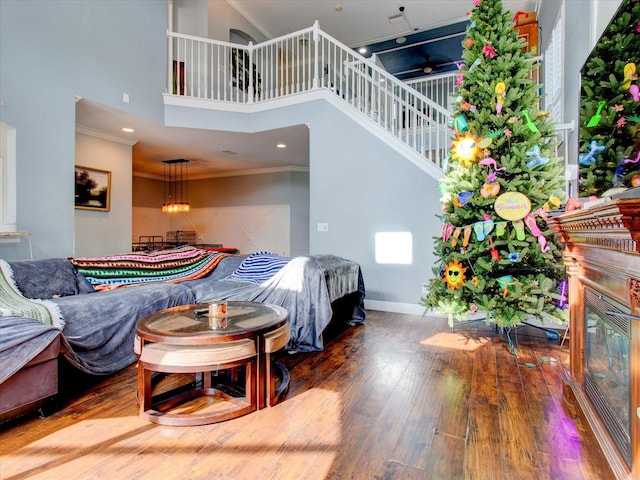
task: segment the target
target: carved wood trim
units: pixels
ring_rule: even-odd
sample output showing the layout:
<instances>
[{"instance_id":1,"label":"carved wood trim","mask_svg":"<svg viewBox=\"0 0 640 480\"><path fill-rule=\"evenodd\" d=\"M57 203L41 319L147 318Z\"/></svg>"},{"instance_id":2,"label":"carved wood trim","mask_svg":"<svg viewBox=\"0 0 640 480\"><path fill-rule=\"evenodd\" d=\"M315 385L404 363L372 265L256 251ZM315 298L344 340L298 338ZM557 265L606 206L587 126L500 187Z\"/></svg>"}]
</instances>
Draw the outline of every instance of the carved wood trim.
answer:
<instances>
[{"instance_id":1,"label":"carved wood trim","mask_svg":"<svg viewBox=\"0 0 640 480\"><path fill-rule=\"evenodd\" d=\"M629 304L633 315L637 315L640 311L640 281L631 277L628 281L628 288Z\"/></svg>"}]
</instances>

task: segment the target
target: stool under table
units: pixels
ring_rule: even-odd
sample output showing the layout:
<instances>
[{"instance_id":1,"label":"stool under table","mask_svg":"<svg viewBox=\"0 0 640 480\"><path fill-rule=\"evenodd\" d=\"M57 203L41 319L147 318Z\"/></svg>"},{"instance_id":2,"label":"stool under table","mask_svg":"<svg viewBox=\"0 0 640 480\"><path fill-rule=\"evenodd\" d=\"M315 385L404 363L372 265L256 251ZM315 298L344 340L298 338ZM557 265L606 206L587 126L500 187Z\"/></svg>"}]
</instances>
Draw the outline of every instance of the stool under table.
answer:
<instances>
[{"instance_id":1,"label":"stool under table","mask_svg":"<svg viewBox=\"0 0 640 480\"><path fill-rule=\"evenodd\" d=\"M287 393L289 375L284 366L273 361L272 354L285 346L289 338L289 327L286 310L278 306L249 302L228 302L227 314L224 318L208 316L208 304L197 304L175 307L157 312L138 321L134 349L138 358L138 399L140 416L154 423L179 426L208 424L228 420L274 404ZM175 374L191 376L193 381L160 392L156 392L157 382ZM200 397L208 397L205 407L189 404ZM280 377L280 386L274 391L275 376Z\"/></svg>"}]
</instances>

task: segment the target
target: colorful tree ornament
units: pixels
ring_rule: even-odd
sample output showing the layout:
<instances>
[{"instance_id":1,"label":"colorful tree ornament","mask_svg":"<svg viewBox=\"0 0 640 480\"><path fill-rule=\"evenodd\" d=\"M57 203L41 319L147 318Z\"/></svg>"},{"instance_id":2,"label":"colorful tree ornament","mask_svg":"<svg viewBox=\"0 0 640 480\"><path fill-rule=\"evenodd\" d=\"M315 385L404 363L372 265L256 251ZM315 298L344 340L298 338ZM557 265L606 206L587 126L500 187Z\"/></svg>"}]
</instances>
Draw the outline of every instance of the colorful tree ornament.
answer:
<instances>
[{"instance_id":1,"label":"colorful tree ornament","mask_svg":"<svg viewBox=\"0 0 640 480\"><path fill-rule=\"evenodd\" d=\"M515 283L512 275L506 275L501 277L497 278L497 281L499 285L503 290L503 297L506 298L509 292L509 288L511 285L515 285Z\"/></svg>"},{"instance_id":2,"label":"colorful tree ornament","mask_svg":"<svg viewBox=\"0 0 640 480\"><path fill-rule=\"evenodd\" d=\"M500 191L500 184L495 181L483 184L481 188L480 193L483 198L493 198L497 196Z\"/></svg>"},{"instance_id":3,"label":"colorful tree ornament","mask_svg":"<svg viewBox=\"0 0 640 480\"><path fill-rule=\"evenodd\" d=\"M464 115L458 115L454 117L453 122L453 126L456 131L460 132L464 132L468 131L469 127L468 128L468 123Z\"/></svg>"},{"instance_id":4,"label":"colorful tree ornament","mask_svg":"<svg viewBox=\"0 0 640 480\"><path fill-rule=\"evenodd\" d=\"M464 286L466 268L456 259L445 266L444 273L444 281L451 290L455 290L460 287Z\"/></svg>"},{"instance_id":5,"label":"colorful tree ornament","mask_svg":"<svg viewBox=\"0 0 640 480\"><path fill-rule=\"evenodd\" d=\"M506 86L504 82L498 82L495 87L496 101L496 114L501 115L502 110L505 100L505 96Z\"/></svg>"},{"instance_id":6,"label":"colorful tree ornament","mask_svg":"<svg viewBox=\"0 0 640 480\"><path fill-rule=\"evenodd\" d=\"M607 148L603 145L599 145L597 141L593 140L590 145L590 150L587 154L583 154L579 155L579 164L587 166L592 165L596 162L595 154L596 155L603 152Z\"/></svg>"},{"instance_id":7,"label":"colorful tree ornament","mask_svg":"<svg viewBox=\"0 0 640 480\"><path fill-rule=\"evenodd\" d=\"M623 71L624 79L620 87L625 90L631 87L630 86L632 81L638 78L638 76L636 73L636 65L633 63L627 63L624 67Z\"/></svg>"},{"instance_id":8,"label":"colorful tree ornament","mask_svg":"<svg viewBox=\"0 0 640 480\"><path fill-rule=\"evenodd\" d=\"M484 55L493 59L496 55L496 52L493 46L489 44L487 45L486 45L482 48L482 52Z\"/></svg>"},{"instance_id":9,"label":"colorful tree ornament","mask_svg":"<svg viewBox=\"0 0 640 480\"><path fill-rule=\"evenodd\" d=\"M470 166L471 164L475 162L482 152L479 146L479 139L474 135L468 132L463 136L458 136L458 138L453 141L453 155L466 167Z\"/></svg>"},{"instance_id":10,"label":"colorful tree ornament","mask_svg":"<svg viewBox=\"0 0 640 480\"><path fill-rule=\"evenodd\" d=\"M531 202L527 196L521 193L512 191L510 192L506 192L497 198L494 203L494 209L499 216L504 219L514 221L523 219L531 210Z\"/></svg>"},{"instance_id":11,"label":"colorful tree ornament","mask_svg":"<svg viewBox=\"0 0 640 480\"><path fill-rule=\"evenodd\" d=\"M599 101L598 104L596 112L590 119L587 124L587 128L591 128L595 127L600 123L602 110L606 103L605 101Z\"/></svg>"},{"instance_id":12,"label":"colorful tree ornament","mask_svg":"<svg viewBox=\"0 0 640 480\"><path fill-rule=\"evenodd\" d=\"M543 165L549 162L549 158L540 156L540 147L536 144L531 151L526 151L527 157L534 157L526 163L527 168L531 168Z\"/></svg>"}]
</instances>

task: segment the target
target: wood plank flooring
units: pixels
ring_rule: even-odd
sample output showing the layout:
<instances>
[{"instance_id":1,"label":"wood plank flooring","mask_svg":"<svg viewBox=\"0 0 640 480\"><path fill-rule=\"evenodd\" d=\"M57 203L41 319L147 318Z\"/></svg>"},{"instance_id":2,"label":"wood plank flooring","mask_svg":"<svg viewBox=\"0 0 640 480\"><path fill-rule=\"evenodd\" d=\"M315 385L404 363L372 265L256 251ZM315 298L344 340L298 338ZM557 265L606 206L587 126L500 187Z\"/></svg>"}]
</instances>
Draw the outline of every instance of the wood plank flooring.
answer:
<instances>
[{"instance_id":1,"label":"wood plank flooring","mask_svg":"<svg viewBox=\"0 0 640 480\"><path fill-rule=\"evenodd\" d=\"M222 423L195 427L167 427L149 423L137 417L135 365L99 381L71 375L73 387L62 393L62 409L46 419L32 416L0 427L0 480L42 479L130 479L319 480L370 479L380 480L449 479L534 480L538 479L603 480L613 478L589 428L578 418L573 420L563 407L561 374L568 365L568 348L546 338L543 331L526 327L518 331L516 356L511 354L504 338L483 322L460 325L452 333L443 319L369 311L366 323L338 333L322 352L280 356L292 375L288 398L274 407Z\"/></svg>"}]
</instances>

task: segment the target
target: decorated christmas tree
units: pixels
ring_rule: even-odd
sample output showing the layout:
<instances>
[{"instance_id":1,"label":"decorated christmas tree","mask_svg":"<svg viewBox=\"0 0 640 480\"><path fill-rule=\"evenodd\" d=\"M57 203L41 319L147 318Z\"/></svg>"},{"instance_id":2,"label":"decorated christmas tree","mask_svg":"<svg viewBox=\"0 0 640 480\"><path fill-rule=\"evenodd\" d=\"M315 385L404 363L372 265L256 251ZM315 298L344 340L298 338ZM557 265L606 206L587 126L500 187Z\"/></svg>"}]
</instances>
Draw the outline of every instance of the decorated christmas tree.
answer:
<instances>
[{"instance_id":1,"label":"decorated christmas tree","mask_svg":"<svg viewBox=\"0 0 640 480\"><path fill-rule=\"evenodd\" d=\"M439 259L433 270L434 278L430 281L428 295L421 299L421 305L448 315L450 324L481 314L501 327L509 327L528 320L532 316L557 323L566 319L564 271L561 246L546 224L545 216L563 201L563 169L561 160L555 156L556 139L551 121L539 108L539 86L532 79L533 57L524 50L525 42L517 37L511 15L503 12L500 0L475 0L463 45L463 58L458 77L458 100L454 115L455 136L449 154L448 170L440 185L442 193L441 235L435 239L435 252Z\"/></svg>"},{"instance_id":2,"label":"decorated christmas tree","mask_svg":"<svg viewBox=\"0 0 640 480\"><path fill-rule=\"evenodd\" d=\"M582 90L580 112L580 144L579 167L580 174L579 192L581 196L600 195L611 188L640 186L640 84L637 70L640 66L640 0L625 0L620 7L615 19L607 28L585 64L582 74Z\"/></svg>"}]
</instances>

